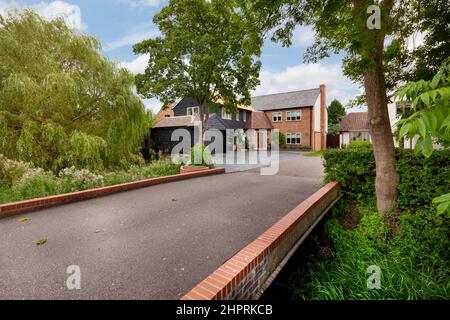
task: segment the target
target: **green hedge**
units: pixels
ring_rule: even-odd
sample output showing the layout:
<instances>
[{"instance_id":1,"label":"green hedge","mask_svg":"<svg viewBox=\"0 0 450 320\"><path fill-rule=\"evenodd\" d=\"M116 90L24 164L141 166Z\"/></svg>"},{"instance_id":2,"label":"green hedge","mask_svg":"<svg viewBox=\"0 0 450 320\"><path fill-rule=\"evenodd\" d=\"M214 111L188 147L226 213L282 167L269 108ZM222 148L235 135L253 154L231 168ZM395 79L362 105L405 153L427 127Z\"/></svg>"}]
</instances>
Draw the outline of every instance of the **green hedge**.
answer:
<instances>
[{"instance_id":1,"label":"green hedge","mask_svg":"<svg viewBox=\"0 0 450 320\"><path fill-rule=\"evenodd\" d=\"M420 154L415 154L412 150L396 149L397 169L400 175L399 196L397 202L398 206L402 208L409 208L419 206L430 206L432 199L439 196L450 192L450 151L447 150L435 151L429 159ZM345 195L355 199L364 199L369 196L373 196L375 192L375 162L372 149L368 148L359 148L357 149L331 149L324 152L326 180L326 182L335 181L340 182L342 190Z\"/></svg>"}]
</instances>

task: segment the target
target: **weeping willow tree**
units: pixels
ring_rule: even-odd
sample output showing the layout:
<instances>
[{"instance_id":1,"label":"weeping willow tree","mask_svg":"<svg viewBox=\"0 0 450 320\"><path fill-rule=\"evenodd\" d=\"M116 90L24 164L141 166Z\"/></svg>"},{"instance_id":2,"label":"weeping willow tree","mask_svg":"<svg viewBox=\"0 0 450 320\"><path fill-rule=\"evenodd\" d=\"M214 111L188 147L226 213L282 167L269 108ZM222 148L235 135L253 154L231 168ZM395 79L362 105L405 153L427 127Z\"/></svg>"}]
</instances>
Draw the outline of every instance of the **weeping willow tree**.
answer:
<instances>
[{"instance_id":1,"label":"weeping willow tree","mask_svg":"<svg viewBox=\"0 0 450 320\"><path fill-rule=\"evenodd\" d=\"M136 158L144 137L148 132L150 120L141 101L133 91L134 79L126 70L120 69L100 54L100 43L93 37L82 34L78 34L69 28L62 19L47 21L31 11L22 11L0 18L0 153L11 159L17 159L31 162L40 167L56 170L69 166L98 169L126 164Z\"/></svg>"}]
</instances>

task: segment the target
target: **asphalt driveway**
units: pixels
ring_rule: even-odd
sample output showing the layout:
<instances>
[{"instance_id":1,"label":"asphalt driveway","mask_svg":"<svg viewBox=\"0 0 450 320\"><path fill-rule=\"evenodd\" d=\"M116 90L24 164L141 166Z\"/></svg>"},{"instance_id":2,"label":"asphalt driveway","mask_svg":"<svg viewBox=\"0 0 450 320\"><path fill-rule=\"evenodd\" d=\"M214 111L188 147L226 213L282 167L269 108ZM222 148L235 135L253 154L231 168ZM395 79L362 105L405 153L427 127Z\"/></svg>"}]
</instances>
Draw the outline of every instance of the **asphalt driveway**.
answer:
<instances>
[{"instance_id":1,"label":"asphalt driveway","mask_svg":"<svg viewBox=\"0 0 450 320\"><path fill-rule=\"evenodd\" d=\"M178 299L228 259L315 191L321 187L323 174L321 159L304 157L302 153L289 153L280 164L279 174L271 176L262 176L258 168L242 172L200 178L154 186L48 209L37 212L0 220L0 299ZM67 268L72 265L79 266L81 271L81 290L69 290L66 285ZM48 241L42 246L35 245L37 241L44 238ZM18 222L21 217L30 218L28 222Z\"/></svg>"}]
</instances>

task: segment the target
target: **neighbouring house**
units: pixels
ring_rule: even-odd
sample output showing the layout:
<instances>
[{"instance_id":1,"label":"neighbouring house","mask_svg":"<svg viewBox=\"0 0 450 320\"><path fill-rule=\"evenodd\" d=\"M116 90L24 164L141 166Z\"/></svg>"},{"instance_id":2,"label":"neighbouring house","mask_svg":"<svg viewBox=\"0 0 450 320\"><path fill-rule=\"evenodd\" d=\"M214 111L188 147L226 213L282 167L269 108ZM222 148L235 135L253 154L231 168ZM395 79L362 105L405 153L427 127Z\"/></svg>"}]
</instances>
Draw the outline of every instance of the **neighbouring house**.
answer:
<instances>
[{"instance_id":1,"label":"neighbouring house","mask_svg":"<svg viewBox=\"0 0 450 320\"><path fill-rule=\"evenodd\" d=\"M219 107L215 112L211 112L208 125L208 131L215 130L220 131L225 139L227 130L241 129L252 134L247 135L246 147L253 150L265 150L271 147L271 131L276 128L286 136L286 147L293 149L310 148L318 151L326 148L326 138L328 125L327 121L326 100L326 88L324 84L321 88L262 96L252 98L252 104L248 106L240 105L236 113L228 114L223 107ZM189 131L192 142L196 141L194 127L199 121L199 105L193 98L185 98L176 104L169 111L165 110L160 112L157 117L157 121L151 131L151 139L156 150L170 152L180 141L172 141L172 136L175 130L183 128ZM233 150L231 146L237 145L237 141L227 141L223 139L223 151ZM209 142L205 137L205 145Z\"/></svg>"},{"instance_id":2,"label":"neighbouring house","mask_svg":"<svg viewBox=\"0 0 450 320\"><path fill-rule=\"evenodd\" d=\"M371 137L369 131L369 121L368 112L355 112L348 114L341 119L340 126L340 146L345 147L350 143L356 141L364 141L371 142ZM401 116L411 108L411 104L407 102L393 102L388 105L389 118L391 123L394 142L396 147L399 147L399 143L395 138L395 134L398 129L398 123L401 118ZM413 139L408 139L404 141L403 148L414 148L418 139L418 136Z\"/></svg>"},{"instance_id":3,"label":"neighbouring house","mask_svg":"<svg viewBox=\"0 0 450 320\"><path fill-rule=\"evenodd\" d=\"M340 126L340 146L344 147L352 142L359 141L364 141L371 142L371 138L369 132L369 123L368 112L355 112L348 114L341 119Z\"/></svg>"}]
</instances>

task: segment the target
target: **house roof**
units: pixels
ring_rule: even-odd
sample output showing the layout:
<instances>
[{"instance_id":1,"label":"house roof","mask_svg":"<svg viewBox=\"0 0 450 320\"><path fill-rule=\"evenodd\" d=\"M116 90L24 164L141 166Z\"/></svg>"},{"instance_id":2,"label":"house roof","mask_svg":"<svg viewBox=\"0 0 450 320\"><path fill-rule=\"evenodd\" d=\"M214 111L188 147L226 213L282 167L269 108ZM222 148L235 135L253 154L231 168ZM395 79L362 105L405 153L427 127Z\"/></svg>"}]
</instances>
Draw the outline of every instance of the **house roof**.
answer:
<instances>
[{"instance_id":1,"label":"house roof","mask_svg":"<svg viewBox=\"0 0 450 320\"><path fill-rule=\"evenodd\" d=\"M305 90L283 93L274 94L255 97L252 98L252 105L256 110L263 111L284 109L304 107L309 107L314 106L316 102L320 95L320 87L315 89Z\"/></svg>"},{"instance_id":2,"label":"house roof","mask_svg":"<svg viewBox=\"0 0 450 320\"><path fill-rule=\"evenodd\" d=\"M189 116L181 116L183 117L178 117L162 118L161 120L157 121L153 128L162 128L179 127L194 126L194 122L196 121L200 121L201 120L197 117Z\"/></svg>"},{"instance_id":3,"label":"house roof","mask_svg":"<svg viewBox=\"0 0 450 320\"><path fill-rule=\"evenodd\" d=\"M165 109L161 109L156 116L156 121L158 122L165 118L166 118L166 116L172 117L174 116L174 112L173 109L174 105L172 104Z\"/></svg>"},{"instance_id":4,"label":"house roof","mask_svg":"<svg viewBox=\"0 0 450 320\"><path fill-rule=\"evenodd\" d=\"M350 113L342 118L340 131L342 132L359 131L357 132L365 131L369 131L369 120L368 113L366 112L360 112L356 113Z\"/></svg>"},{"instance_id":5,"label":"house roof","mask_svg":"<svg viewBox=\"0 0 450 320\"><path fill-rule=\"evenodd\" d=\"M197 101L193 98L187 97L188 98L183 98L177 105L176 103L176 107L195 107L199 105ZM255 111L255 109L251 106L240 104L238 105L238 109L240 109L250 111ZM219 104L223 104L223 100L219 99L215 102Z\"/></svg>"},{"instance_id":6,"label":"house roof","mask_svg":"<svg viewBox=\"0 0 450 320\"><path fill-rule=\"evenodd\" d=\"M252 112L252 113L246 125L246 129L273 129L272 123L270 121L264 112L256 112Z\"/></svg>"}]
</instances>

